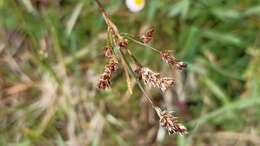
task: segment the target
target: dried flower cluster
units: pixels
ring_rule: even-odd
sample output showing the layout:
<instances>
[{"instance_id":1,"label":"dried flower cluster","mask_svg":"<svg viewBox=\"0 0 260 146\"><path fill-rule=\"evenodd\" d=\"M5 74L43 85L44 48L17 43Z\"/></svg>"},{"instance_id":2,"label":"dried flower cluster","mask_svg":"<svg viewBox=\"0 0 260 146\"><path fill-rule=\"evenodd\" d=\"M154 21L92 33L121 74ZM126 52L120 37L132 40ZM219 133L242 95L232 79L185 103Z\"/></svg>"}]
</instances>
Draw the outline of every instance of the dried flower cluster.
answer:
<instances>
[{"instance_id":1,"label":"dried flower cluster","mask_svg":"<svg viewBox=\"0 0 260 146\"><path fill-rule=\"evenodd\" d=\"M171 66L175 66L179 70L184 70L187 66L185 63L177 59L173 56L171 56L169 52L163 52L156 49L146 44L151 41L153 37L154 32L154 28L148 29L144 34L139 37L141 38L136 39L128 35L124 35L120 34L115 24L110 20L109 15L105 11L102 5L99 0L95 0L99 7L99 8L103 15L103 17L108 27L108 39L107 39L109 46L104 49L105 51L104 53L107 59L108 57L108 62L105 66L104 72L103 72L98 81L97 87L100 89L105 89L110 87L111 83L112 75L119 69L119 64L116 58L120 59L120 65L122 65L124 69L127 81L128 88L130 93L132 93L131 81L128 72L134 73L135 72L136 76L134 77L138 83L137 84L144 94L144 96L146 99L156 111L160 119L160 125L166 128L170 134L185 134L187 130L184 126L177 121L177 117L167 111L162 111L159 107L155 106L152 100L148 95L143 88L142 84L139 83L139 80L141 80L147 85L159 88L164 92L175 84L175 80L170 77L162 77L160 73L155 72L148 68L143 66L133 54L131 49L128 48L129 40L144 47L148 48L155 52L160 54L162 60ZM131 66L128 61L127 54L129 58L131 58L134 63L138 68L134 71ZM115 55L114 51L118 52Z\"/></svg>"},{"instance_id":2,"label":"dried flower cluster","mask_svg":"<svg viewBox=\"0 0 260 146\"><path fill-rule=\"evenodd\" d=\"M169 111L162 111L159 107L155 107L155 109L158 115L160 120L160 124L161 126L166 128L168 130L169 134L178 134L183 135L187 133L187 130L185 126L178 122L177 117L173 115L173 112Z\"/></svg>"},{"instance_id":3,"label":"dried flower cluster","mask_svg":"<svg viewBox=\"0 0 260 146\"><path fill-rule=\"evenodd\" d=\"M143 43L148 43L152 40L154 32L155 31L154 28L149 28L151 29L146 30L143 35L140 36L140 40L141 39Z\"/></svg>"},{"instance_id":4,"label":"dried flower cluster","mask_svg":"<svg viewBox=\"0 0 260 146\"><path fill-rule=\"evenodd\" d=\"M170 55L170 53L166 51L162 52L161 51L160 55L163 61L164 61L168 64L174 66L176 66L177 69L182 70L186 68L187 66L187 64L181 61Z\"/></svg>"},{"instance_id":5,"label":"dried flower cluster","mask_svg":"<svg viewBox=\"0 0 260 146\"><path fill-rule=\"evenodd\" d=\"M169 88L173 86L175 82L173 78L167 77L161 77L160 73L153 72L153 71L146 67L139 67L141 68L137 68L135 71L136 74L139 79L139 80L143 80L146 85L147 83L147 85L160 88L163 92L164 91Z\"/></svg>"},{"instance_id":6,"label":"dried flower cluster","mask_svg":"<svg viewBox=\"0 0 260 146\"><path fill-rule=\"evenodd\" d=\"M118 42L118 46L120 46L122 48L126 48L128 45L128 40L126 39L120 39Z\"/></svg>"},{"instance_id":7,"label":"dried flower cluster","mask_svg":"<svg viewBox=\"0 0 260 146\"><path fill-rule=\"evenodd\" d=\"M99 89L104 89L109 88L111 84L112 74L118 70L118 63L111 47L107 47L103 49L105 50L105 55L108 59L108 63L105 66L104 72L103 72L98 81L98 84L97 85Z\"/></svg>"}]
</instances>

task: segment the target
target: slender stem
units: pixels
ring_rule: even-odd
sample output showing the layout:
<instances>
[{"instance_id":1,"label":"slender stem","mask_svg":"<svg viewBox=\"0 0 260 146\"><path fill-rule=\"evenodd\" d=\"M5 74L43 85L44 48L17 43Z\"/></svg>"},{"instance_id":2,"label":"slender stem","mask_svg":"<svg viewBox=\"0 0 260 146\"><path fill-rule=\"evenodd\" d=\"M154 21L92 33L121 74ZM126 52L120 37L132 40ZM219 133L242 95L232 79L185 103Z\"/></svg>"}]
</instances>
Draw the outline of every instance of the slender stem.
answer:
<instances>
[{"instance_id":1,"label":"slender stem","mask_svg":"<svg viewBox=\"0 0 260 146\"><path fill-rule=\"evenodd\" d=\"M127 48L127 52L129 55L131 57L138 67L142 67L141 63L137 60L137 59L132 53L129 48L128 50Z\"/></svg>"},{"instance_id":2,"label":"slender stem","mask_svg":"<svg viewBox=\"0 0 260 146\"><path fill-rule=\"evenodd\" d=\"M159 51L159 50L148 45L139 41L128 35L125 35L125 37L137 44L144 46L151 49L157 53L159 53L160 55L161 51Z\"/></svg>"},{"instance_id":3,"label":"slender stem","mask_svg":"<svg viewBox=\"0 0 260 146\"><path fill-rule=\"evenodd\" d=\"M122 37L119 32L115 24L111 21L109 16L106 12L103 6L100 2L99 0L95 0L95 1L97 4L99 8L102 13L104 19L109 29L109 31L113 31L111 32L120 39L122 39Z\"/></svg>"},{"instance_id":4,"label":"slender stem","mask_svg":"<svg viewBox=\"0 0 260 146\"><path fill-rule=\"evenodd\" d=\"M130 72L134 77L137 83L137 84L142 92L143 92L143 94L148 102L149 102L154 109L155 109L156 106L155 105L151 99L148 95L138 79L137 78L134 72L125 56L121 50L120 49L120 53L124 59L127 65Z\"/></svg>"},{"instance_id":5,"label":"slender stem","mask_svg":"<svg viewBox=\"0 0 260 146\"><path fill-rule=\"evenodd\" d=\"M113 40L111 32L110 32L108 27L107 35L107 39L108 41L107 42L109 46L112 46L113 44Z\"/></svg>"},{"instance_id":6,"label":"slender stem","mask_svg":"<svg viewBox=\"0 0 260 146\"><path fill-rule=\"evenodd\" d=\"M109 18L109 16L106 12L103 6L100 2L99 0L95 0L100 10L105 16L105 17Z\"/></svg>"}]
</instances>

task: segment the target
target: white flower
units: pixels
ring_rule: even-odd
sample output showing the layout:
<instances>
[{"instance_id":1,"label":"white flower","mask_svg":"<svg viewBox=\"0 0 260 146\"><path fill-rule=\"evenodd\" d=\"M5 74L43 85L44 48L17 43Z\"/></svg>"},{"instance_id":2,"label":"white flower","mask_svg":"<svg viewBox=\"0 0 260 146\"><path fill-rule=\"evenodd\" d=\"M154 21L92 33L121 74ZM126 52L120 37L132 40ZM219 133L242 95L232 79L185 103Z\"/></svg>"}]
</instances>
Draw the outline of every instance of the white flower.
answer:
<instances>
[{"instance_id":1,"label":"white flower","mask_svg":"<svg viewBox=\"0 0 260 146\"><path fill-rule=\"evenodd\" d=\"M138 12L143 9L145 4L145 0L126 0L126 4L130 11L134 12Z\"/></svg>"}]
</instances>

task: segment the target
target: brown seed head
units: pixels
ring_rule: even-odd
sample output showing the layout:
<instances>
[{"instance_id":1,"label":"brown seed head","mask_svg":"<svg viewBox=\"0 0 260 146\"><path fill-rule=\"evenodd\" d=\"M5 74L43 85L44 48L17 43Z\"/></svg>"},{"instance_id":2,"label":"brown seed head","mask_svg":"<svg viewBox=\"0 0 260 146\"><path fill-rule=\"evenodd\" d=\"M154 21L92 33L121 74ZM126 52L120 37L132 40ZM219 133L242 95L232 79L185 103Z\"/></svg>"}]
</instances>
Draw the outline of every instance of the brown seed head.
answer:
<instances>
[{"instance_id":1,"label":"brown seed head","mask_svg":"<svg viewBox=\"0 0 260 146\"><path fill-rule=\"evenodd\" d=\"M108 58L110 58L109 61L110 62L106 64L105 67L104 71L100 77L98 81L97 86L99 89L103 89L103 90L110 87L111 84L112 74L117 71L119 67L118 64L118 63L114 55L113 54Z\"/></svg>"},{"instance_id":2,"label":"brown seed head","mask_svg":"<svg viewBox=\"0 0 260 146\"><path fill-rule=\"evenodd\" d=\"M140 37L143 43L148 43L152 40L154 32L155 32L154 28L149 28L151 29L146 30L144 34L142 35L140 36L142 37Z\"/></svg>"},{"instance_id":3,"label":"brown seed head","mask_svg":"<svg viewBox=\"0 0 260 146\"><path fill-rule=\"evenodd\" d=\"M100 89L104 89L103 90L110 87L111 81L111 74L108 72L104 71L104 72L100 77L98 81L97 87Z\"/></svg>"},{"instance_id":4,"label":"brown seed head","mask_svg":"<svg viewBox=\"0 0 260 146\"><path fill-rule=\"evenodd\" d=\"M118 67L118 63L113 61L114 62L111 62L106 65L105 66L105 71L110 72L111 72L111 74L115 72L117 69L118 71L119 65Z\"/></svg>"},{"instance_id":5,"label":"brown seed head","mask_svg":"<svg viewBox=\"0 0 260 146\"><path fill-rule=\"evenodd\" d=\"M177 69L182 70L186 69L187 68L187 64L181 61L179 61L176 65Z\"/></svg>"},{"instance_id":6,"label":"brown seed head","mask_svg":"<svg viewBox=\"0 0 260 146\"><path fill-rule=\"evenodd\" d=\"M160 82L159 86L162 91L165 91L169 88L175 85L175 80L172 78L166 77L162 77L164 78L160 78Z\"/></svg>"},{"instance_id":7,"label":"brown seed head","mask_svg":"<svg viewBox=\"0 0 260 146\"><path fill-rule=\"evenodd\" d=\"M178 61L175 57L171 56L171 54L167 51L163 52L160 53L160 54L163 61L164 61L168 64L173 65L175 65Z\"/></svg>"},{"instance_id":8,"label":"brown seed head","mask_svg":"<svg viewBox=\"0 0 260 146\"><path fill-rule=\"evenodd\" d=\"M161 126L166 128L168 130L169 134L178 134L183 135L187 133L187 130L185 126L180 123L179 123L177 119L178 119L174 114L173 116L173 112L166 111L162 111L159 107L155 107L155 109L160 120L160 124Z\"/></svg>"},{"instance_id":9,"label":"brown seed head","mask_svg":"<svg viewBox=\"0 0 260 146\"><path fill-rule=\"evenodd\" d=\"M160 88L163 92L167 89L173 86L174 84L174 80L173 78L165 77L161 77L160 73L153 72L153 71L148 68L144 67L142 67L135 70L135 71L137 75L138 78L143 80L144 83L150 86L156 87Z\"/></svg>"},{"instance_id":10,"label":"brown seed head","mask_svg":"<svg viewBox=\"0 0 260 146\"><path fill-rule=\"evenodd\" d=\"M167 51L163 51L165 52L161 52L160 55L162 60L168 64L172 66L176 66L178 68L176 69L183 70L187 67L187 64L177 59L173 56L171 56L171 54Z\"/></svg>"},{"instance_id":11,"label":"brown seed head","mask_svg":"<svg viewBox=\"0 0 260 146\"><path fill-rule=\"evenodd\" d=\"M114 56L113 50L112 47L105 47L104 50L105 57L110 58Z\"/></svg>"},{"instance_id":12,"label":"brown seed head","mask_svg":"<svg viewBox=\"0 0 260 146\"><path fill-rule=\"evenodd\" d=\"M126 48L128 45L128 40L126 39L121 39L118 41L118 45L123 48Z\"/></svg>"},{"instance_id":13,"label":"brown seed head","mask_svg":"<svg viewBox=\"0 0 260 146\"><path fill-rule=\"evenodd\" d=\"M139 67L138 68L134 70L136 76L138 80L142 80L142 74L141 73L142 69L143 68Z\"/></svg>"}]
</instances>

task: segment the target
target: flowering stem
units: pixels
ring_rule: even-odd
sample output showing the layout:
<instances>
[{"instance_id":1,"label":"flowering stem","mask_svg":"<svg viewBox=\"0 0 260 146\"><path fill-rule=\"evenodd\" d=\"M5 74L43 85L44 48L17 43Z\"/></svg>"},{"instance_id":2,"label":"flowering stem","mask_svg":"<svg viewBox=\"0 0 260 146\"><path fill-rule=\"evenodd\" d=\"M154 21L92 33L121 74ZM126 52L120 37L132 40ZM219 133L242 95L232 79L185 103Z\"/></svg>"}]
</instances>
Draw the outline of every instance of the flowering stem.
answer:
<instances>
[{"instance_id":1,"label":"flowering stem","mask_svg":"<svg viewBox=\"0 0 260 146\"><path fill-rule=\"evenodd\" d=\"M115 24L111 21L109 16L107 12L105 10L103 6L100 2L99 0L95 0L95 1L97 4L99 8L99 9L102 13L104 19L109 29L109 31L110 31L116 36L120 39L122 39L122 38Z\"/></svg>"},{"instance_id":2,"label":"flowering stem","mask_svg":"<svg viewBox=\"0 0 260 146\"><path fill-rule=\"evenodd\" d=\"M141 63L139 63L139 61L137 59L128 48L127 51L128 54L133 60L138 67L142 67Z\"/></svg>"},{"instance_id":3,"label":"flowering stem","mask_svg":"<svg viewBox=\"0 0 260 146\"><path fill-rule=\"evenodd\" d=\"M99 8L102 13L102 14L107 15L105 17L109 18L109 16L106 12L103 6L100 2L99 0L95 0Z\"/></svg>"},{"instance_id":4,"label":"flowering stem","mask_svg":"<svg viewBox=\"0 0 260 146\"><path fill-rule=\"evenodd\" d=\"M102 13L104 19L107 25L109 30L108 29L109 36L108 36L110 44L114 44L112 45L117 46L114 41L115 37L114 39L112 35L111 37L111 34L117 37L117 39L121 39L123 38L120 34L115 24L110 20L109 16L105 11L105 10L103 6L100 2L99 0L95 0L99 8L99 9ZM151 99L145 91L143 87L135 75L135 74L129 63L121 49L120 47L117 51L119 50L118 54L117 52L116 54L120 55L120 59L121 57L124 61L126 66L130 72L134 77L137 82L137 86L138 85L140 89L143 93L147 101L150 103L154 110L156 107ZM136 65L141 66L141 65L135 57L134 57L129 49L127 49L128 53L133 60L135 61ZM135 40L130 38L128 39L131 39L133 41ZM157 53L161 53L158 51L157 49ZM153 48L154 52L156 49ZM149 47L148 44L147 47ZM143 45L142 43L141 45ZM151 46L150 48L152 48Z\"/></svg>"},{"instance_id":5,"label":"flowering stem","mask_svg":"<svg viewBox=\"0 0 260 146\"><path fill-rule=\"evenodd\" d=\"M148 95L143 87L137 78L134 72L125 56L121 50L120 49L120 53L124 59L127 65L130 72L134 77L136 81L138 86L143 93L143 94L148 102L149 102L154 109L156 108L154 107L156 107L151 99Z\"/></svg>"},{"instance_id":6,"label":"flowering stem","mask_svg":"<svg viewBox=\"0 0 260 146\"><path fill-rule=\"evenodd\" d=\"M124 34L124 36L135 43L146 47L151 49L157 53L159 53L160 55L161 51L159 51L159 50L148 45L139 41L128 35Z\"/></svg>"}]
</instances>

